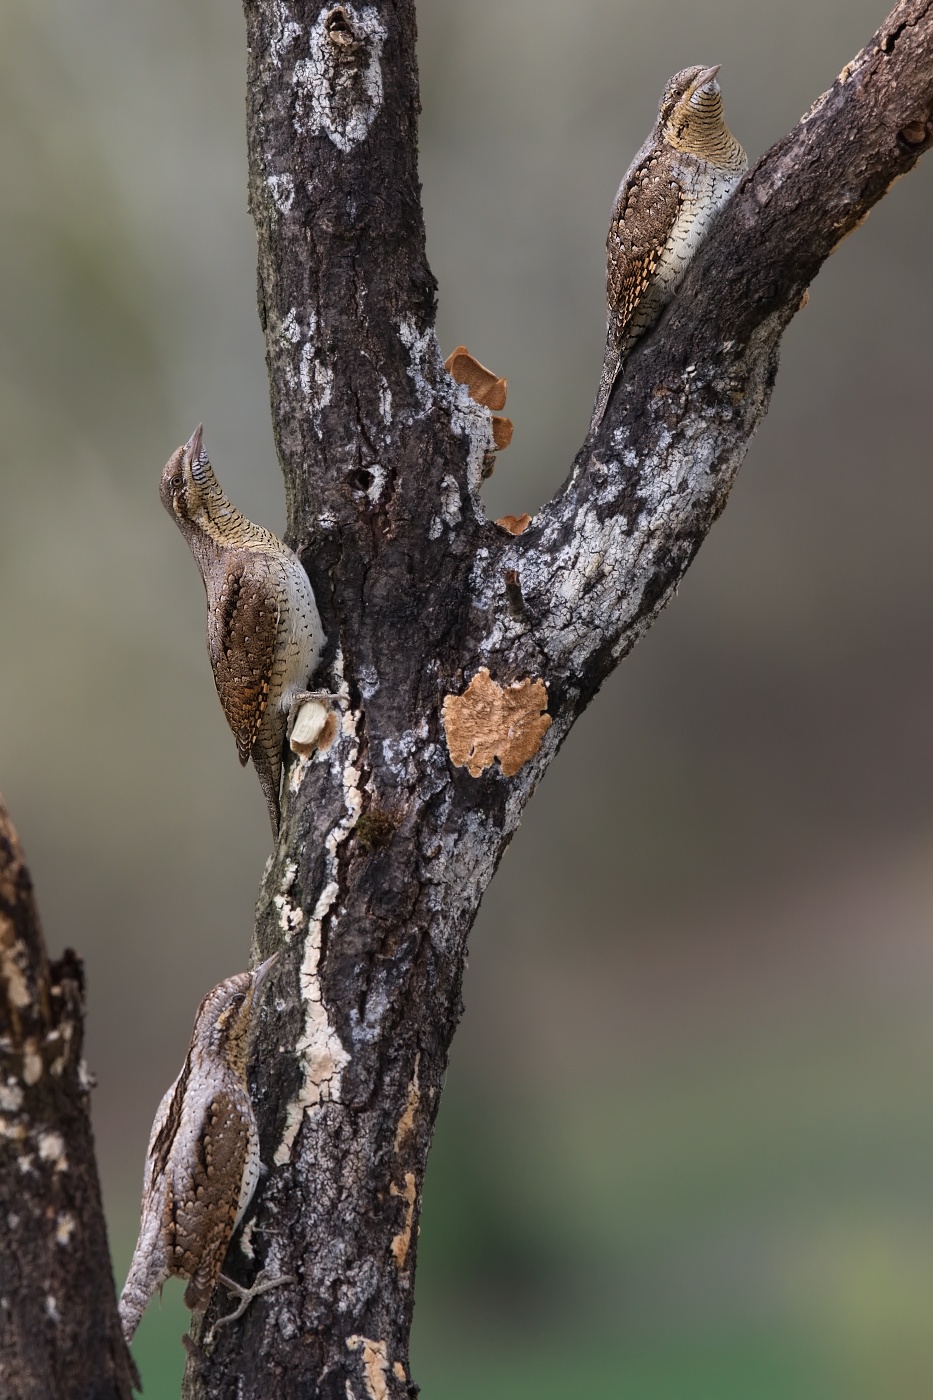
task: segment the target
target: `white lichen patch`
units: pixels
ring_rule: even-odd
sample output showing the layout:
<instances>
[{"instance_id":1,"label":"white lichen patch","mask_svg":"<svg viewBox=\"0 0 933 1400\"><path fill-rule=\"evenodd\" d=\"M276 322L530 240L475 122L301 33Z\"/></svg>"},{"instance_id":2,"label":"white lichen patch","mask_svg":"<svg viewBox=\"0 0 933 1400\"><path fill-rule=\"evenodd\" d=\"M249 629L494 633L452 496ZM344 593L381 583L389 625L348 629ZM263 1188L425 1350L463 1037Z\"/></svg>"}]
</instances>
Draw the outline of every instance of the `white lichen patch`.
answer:
<instances>
[{"instance_id":1,"label":"white lichen patch","mask_svg":"<svg viewBox=\"0 0 933 1400\"><path fill-rule=\"evenodd\" d=\"M268 177L266 182L277 210L283 216L288 214L293 207L295 195L294 179L289 173L278 175L272 175Z\"/></svg>"},{"instance_id":2,"label":"white lichen patch","mask_svg":"<svg viewBox=\"0 0 933 1400\"><path fill-rule=\"evenodd\" d=\"M432 384L439 381L439 375L444 372L440 350L432 328L419 332L413 320L406 317L399 322L399 336L402 344L408 352L409 363L407 371L413 382L419 405L426 411L433 407L435 396Z\"/></svg>"},{"instance_id":3,"label":"white lichen patch","mask_svg":"<svg viewBox=\"0 0 933 1400\"><path fill-rule=\"evenodd\" d=\"M301 341L302 335L295 308L291 308L280 327L279 336L280 342L284 345L296 345ZM316 319L312 313L310 328L310 335L314 334L316 327Z\"/></svg>"},{"instance_id":4,"label":"white lichen patch","mask_svg":"<svg viewBox=\"0 0 933 1400\"><path fill-rule=\"evenodd\" d=\"M346 1340L349 1351L361 1353L364 1380L368 1400L388 1400L387 1378L389 1367L387 1344L383 1341L374 1341L358 1335L353 1335Z\"/></svg>"},{"instance_id":5,"label":"white lichen patch","mask_svg":"<svg viewBox=\"0 0 933 1400\"><path fill-rule=\"evenodd\" d=\"M302 346L298 374L302 391L313 411L318 412L329 405L331 401L334 379L334 372L330 367L323 364L317 359L316 347L310 339Z\"/></svg>"},{"instance_id":6,"label":"white lichen patch","mask_svg":"<svg viewBox=\"0 0 933 1400\"><path fill-rule=\"evenodd\" d=\"M382 496L387 478L387 471L380 463L370 463L367 469L372 479L365 495L373 505L377 504Z\"/></svg>"},{"instance_id":7,"label":"white lichen patch","mask_svg":"<svg viewBox=\"0 0 933 1400\"><path fill-rule=\"evenodd\" d=\"M63 1073L69 1060L71 1045L75 1028L71 1021L63 1021L59 1027L48 1034L45 1040L46 1056L57 1048L60 1052L49 1060L49 1072L57 1077Z\"/></svg>"},{"instance_id":8,"label":"white lichen patch","mask_svg":"<svg viewBox=\"0 0 933 1400\"><path fill-rule=\"evenodd\" d=\"M496 451L490 410L474 402L465 385L455 385L451 379L451 429L456 435L465 437L468 442L467 481L475 509L480 518L485 519L485 513L481 504L479 494L483 478L483 469L487 454Z\"/></svg>"},{"instance_id":9,"label":"white lichen patch","mask_svg":"<svg viewBox=\"0 0 933 1400\"><path fill-rule=\"evenodd\" d=\"M399 324L399 337L409 356L408 373L413 382L419 405L425 411L432 410L439 395L433 386L441 386L441 396L449 412L451 430L456 436L465 437L468 445L466 469L467 483L474 509L479 519L486 519L479 495L486 458L495 448L490 411L471 398L466 385L458 384L447 374L433 330L429 328L419 333L412 318L403 318ZM431 538L438 538L446 522L444 506L432 522L429 532Z\"/></svg>"},{"instance_id":10,"label":"white lichen patch","mask_svg":"<svg viewBox=\"0 0 933 1400\"><path fill-rule=\"evenodd\" d=\"M286 943L290 942L295 932L300 929L304 921L304 913L300 906L290 899L289 894L297 872L297 865L294 861L286 860L280 890L273 898L273 904L279 915L279 926Z\"/></svg>"},{"instance_id":11,"label":"white lichen patch","mask_svg":"<svg viewBox=\"0 0 933 1400\"><path fill-rule=\"evenodd\" d=\"M0 1086L0 1111L14 1113L22 1107L23 1101L23 1089L12 1079L5 1085Z\"/></svg>"},{"instance_id":12,"label":"white lichen patch","mask_svg":"<svg viewBox=\"0 0 933 1400\"><path fill-rule=\"evenodd\" d=\"M60 1317L57 1302L54 1296L50 1294L45 1297L45 1308L46 1314L50 1321L56 1324L60 1321Z\"/></svg>"},{"instance_id":13,"label":"white lichen patch","mask_svg":"<svg viewBox=\"0 0 933 1400\"><path fill-rule=\"evenodd\" d=\"M399 788L407 787L417 782L426 798L449 783L442 753L438 745L429 742L429 726L426 716L415 729L405 730L396 740L388 739L382 740L382 755L384 764L390 769Z\"/></svg>"},{"instance_id":14,"label":"white lichen patch","mask_svg":"<svg viewBox=\"0 0 933 1400\"><path fill-rule=\"evenodd\" d=\"M456 478L449 474L443 477L440 490L441 518L448 527L452 528L459 524L462 517L460 489Z\"/></svg>"},{"instance_id":15,"label":"white lichen patch","mask_svg":"<svg viewBox=\"0 0 933 1400\"><path fill-rule=\"evenodd\" d=\"M656 582L663 558L668 569L672 540L690 540L699 506L720 494L731 479L741 454L722 460L721 439L700 412L693 412L675 432L660 427L648 469L626 445L624 429L619 436L619 458L601 464L593 471L590 494L578 503L569 531L567 519L555 511L543 532L540 549L515 550L497 561L495 571L478 550L472 573L477 608L488 608L493 623L480 649L492 656L505 645L514 625L505 608L497 605L503 568L515 569L524 599L534 608L547 609L548 624L536 636L543 654L572 673L582 673L594 652L608 645L619 654L629 649L648 627L665 598L644 607L645 591ZM628 516L615 509L621 481L638 481L633 510ZM549 753L560 734L549 734L546 749Z\"/></svg>"},{"instance_id":16,"label":"white lichen patch","mask_svg":"<svg viewBox=\"0 0 933 1400\"><path fill-rule=\"evenodd\" d=\"M378 692L380 684L378 673L373 666L361 665L357 677L361 695L367 702Z\"/></svg>"},{"instance_id":17,"label":"white lichen patch","mask_svg":"<svg viewBox=\"0 0 933 1400\"><path fill-rule=\"evenodd\" d=\"M288 1162L299 1129L306 1114L312 1114L325 1100L338 1100L341 1073L350 1058L329 1018L323 998L320 977L323 922L331 914L340 892L336 878L338 850L358 821L362 807L356 713L347 709L342 718L341 732L345 742L332 747L332 762L339 764L346 813L325 839L326 881L309 921L299 981L302 1000L305 1008L305 1024L295 1049L304 1067L303 1081L297 1094L287 1108L283 1135L275 1154L276 1165ZM288 897L294 876L292 872L280 892ZM338 674L341 662L339 655L333 670Z\"/></svg>"},{"instance_id":18,"label":"white lichen patch","mask_svg":"<svg viewBox=\"0 0 933 1400\"><path fill-rule=\"evenodd\" d=\"M289 17L289 12L283 0L273 0L272 11L272 30L270 38L269 51L275 67L281 67L284 53L301 34L301 26Z\"/></svg>"},{"instance_id":19,"label":"white lichen patch","mask_svg":"<svg viewBox=\"0 0 933 1400\"><path fill-rule=\"evenodd\" d=\"M63 1247L68 1245L76 1228L76 1222L74 1216L68 1212L61 1212L57 1218L55 1235L56 1243Z\"/></svg>"},{"instance_id":20,"label":"white lichen patch","mask_svg":"<svg viewBox=\"0 0 933 1400\"><path fill-rule=\"evenodd\" d=\"M299 136L322 132L345 154L366 137L384 101L381 55L386 31L375 8L370 6L360 9L346 2L340 6L347 27L338 40L331 29L335 10L323 9L308 34L308 54L294 65L294 80L296 97L294 124Z\"/></svg>"},{"instance_id":21,"label":"white lichen patch","mask_svg":"<svg viewBox=\"0 0 933 1400\"><path fill-rule=\"evenodd\" d=\"M22 1056L22 1078L27 1086L34 1086L41 1078L44 1070L43 1061L37 1041L33 1038L29 1038L24 1042Z\"/></svg>"},{"instance_id":22,"label":"white lichen patch","mask_svg":"<svg viewBox=\"0 0 933 1400\"><path fill-rule=\"evenodd\" d=\"M334 383L334 370L320 359L317 341L317 314L313 311L308 312L306 318L299 315L295 308L291 308L279 326L277 339L283 353L281 371L289 387L303 396L313 417L331 403Z\"/></svg>"},{"instance_id":23,"label":"white lichen patch","mask_svg":"<svg viewBox=\"0 0 933 1400\"><path fill-rule=\"evenodd\" d=\"M40 1161L51 1163L55 1172L61 1172L67 1170L68 1165L63 1138L59 1133L51 1130L38 1134L37 1144Z\"/></svg>"}]
</instances>

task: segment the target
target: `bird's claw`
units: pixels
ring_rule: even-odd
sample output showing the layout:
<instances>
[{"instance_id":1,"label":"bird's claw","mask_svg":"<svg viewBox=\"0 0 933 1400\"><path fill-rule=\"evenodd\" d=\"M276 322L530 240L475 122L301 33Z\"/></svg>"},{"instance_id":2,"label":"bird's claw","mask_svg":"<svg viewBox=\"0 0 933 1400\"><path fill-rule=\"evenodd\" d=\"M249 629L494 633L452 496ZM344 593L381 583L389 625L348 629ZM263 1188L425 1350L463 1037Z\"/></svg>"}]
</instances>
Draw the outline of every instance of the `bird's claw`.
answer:
<instances>
[{"instance_id":1,"label":"bird's claw","mask_svg":"<svg viewBox=\"0 0 933 1400\"><path fill-rule=\"evenodd\" d=\"M232 1312L220 1318L214 1323L209 1335L205 1340L210 1343L219 1329L233 1323L241 1317L253 1299L284 1285L297 1283L296 1277L290 1275L278 1276L271 1278L267 1277L266 1270L262 1268L251 1287L244 1287L221 1273L218 1281L231 1292L239 1296L240 1301Z\"/></svg>"}]
</instances>

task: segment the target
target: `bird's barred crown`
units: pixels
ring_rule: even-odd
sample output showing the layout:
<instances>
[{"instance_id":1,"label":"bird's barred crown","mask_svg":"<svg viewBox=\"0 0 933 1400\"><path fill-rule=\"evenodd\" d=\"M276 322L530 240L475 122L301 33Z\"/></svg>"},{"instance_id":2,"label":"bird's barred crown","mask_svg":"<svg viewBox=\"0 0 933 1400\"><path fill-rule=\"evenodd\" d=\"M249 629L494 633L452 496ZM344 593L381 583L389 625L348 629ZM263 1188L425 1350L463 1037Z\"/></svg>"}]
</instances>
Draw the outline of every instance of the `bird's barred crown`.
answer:
<instances>
[{"instance_id":1,"label":"bird's barred crown","mask_svg":"<svg viewBox=\"0 0 933 1400\"><path fill-rule=\"evenodd\" d=\"M218 547L254 546L280 552L282 545L271 532L247 519L228 499L218 481L203 446L201 424L186 444L177 449L164 467L160 483L160 497L165 508L174 519L198 558Z\"/></svg>"},{"instance_id":2,"label":"bird's barred crown","mask_svg":"<svg viewBox=\"0 0 933 1400\"><path fill-rule=\"evenodd\" d=\"M238 1072L242 1072L245 1067L252 1013L257 993L277 959L277 953L251 972L241 973L226 979L206 994L198 1008L192 1040L214 1054L220 1056Z\"/></svg>"},{"instance_id":3,"label":"bird's barred crown","mask_svg":"<svg viewBox=\"0 0 933 1400\"><path fill-rule=\"evenodd\" d=\"M197 523L202 515L209 518L229 504L215 476L202 442L203 426L199 425L187 443L175 451L163 470L160 486L160 496L165 507L180 522Z\"/></svg>"}]
</instances>

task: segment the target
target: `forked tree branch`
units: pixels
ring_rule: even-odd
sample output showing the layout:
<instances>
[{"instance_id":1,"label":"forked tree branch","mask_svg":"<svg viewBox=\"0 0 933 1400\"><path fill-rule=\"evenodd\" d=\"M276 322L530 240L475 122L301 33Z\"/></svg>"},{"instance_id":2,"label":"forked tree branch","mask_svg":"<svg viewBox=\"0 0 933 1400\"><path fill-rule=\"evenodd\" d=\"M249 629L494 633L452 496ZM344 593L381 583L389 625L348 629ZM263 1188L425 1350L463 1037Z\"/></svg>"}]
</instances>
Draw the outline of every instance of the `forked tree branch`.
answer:
<instances>
[{"instance_id":1,"label":"forked tree branch","mask_svg":"<svg viewBox=\"0 0 933 1400\"><path fill-rule=\"evenodd\" d=\"M283 948L253 1074L268 1174L246 1232L246 1257L228 1264L246 1283L259 1266L298 1280L258 1299L236 1324L205 1339L223 1298L194 1330L185 1395L390 1400L417 1393L407 1362L421 1185L449 1046L459 1015L465 942L484 890L534 788L580 711L667 601L723 506L750 438L769 405L780 337L822 261L932 142L933 0L906 0L793 131L766 154L743 183L663 321L632 355L596 439L583 447L565 486L519 538L486 520L479 497L482 461L492 446L489 415L445 374L434 335L434 285L426 262L416 166L417 93L414 0L323 6L299 0L247 0L249 195L259 237L259 300L269 365L275 433L286 481L291 540L307 565L328 631L330 683L344 692L339 734L326 752L292 762L281 837L260 895L255 953Z\"/></svg>"}]
</instances>

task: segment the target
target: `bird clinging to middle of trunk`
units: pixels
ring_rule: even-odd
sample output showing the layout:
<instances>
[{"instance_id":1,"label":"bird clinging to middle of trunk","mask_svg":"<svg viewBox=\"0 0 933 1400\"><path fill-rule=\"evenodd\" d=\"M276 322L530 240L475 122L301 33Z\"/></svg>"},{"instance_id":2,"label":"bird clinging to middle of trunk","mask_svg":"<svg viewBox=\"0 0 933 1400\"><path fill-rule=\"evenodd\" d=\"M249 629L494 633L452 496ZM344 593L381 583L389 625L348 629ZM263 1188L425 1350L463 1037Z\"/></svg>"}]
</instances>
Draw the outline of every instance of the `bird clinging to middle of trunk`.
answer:
<instances>
[{"instance_id":1,"label":"bird clinging to middle of trunk","mask_svg":"<svg viewBox=\"0 0 933 1400\"><path fill-rule=\"evenodd\" d=\"M306 685L318 663L325 639L312 587L299 557L270 531L250 521L230 503L218 482L203 447L200 424L186 445L177 449L163 470L160 487L161 500L189 544L202 575L207 598L207 643L215 684L225 716L235 736L241 765L252 758L265 796L274 834L277 838L280 816L279 795L285 734L293 705L307 694Z\"/></svg>"},{"instance_id":2,"label":"bird clinging to middle of trunk","mask_svg":"<svg viewBox=\"0 0 933 1400\"><path fill-rule=\"evenodd\" d=\"M694 66L680 71L666 83L654 128L623 177L614 205L607 243L607 340L599 388L590 426L591 434L600 426L617 375L636 341L656 323L710 229L717 214L732 195L748 166L746 154L724 123L717 67Z\"/></svg>"}]
</instances>

